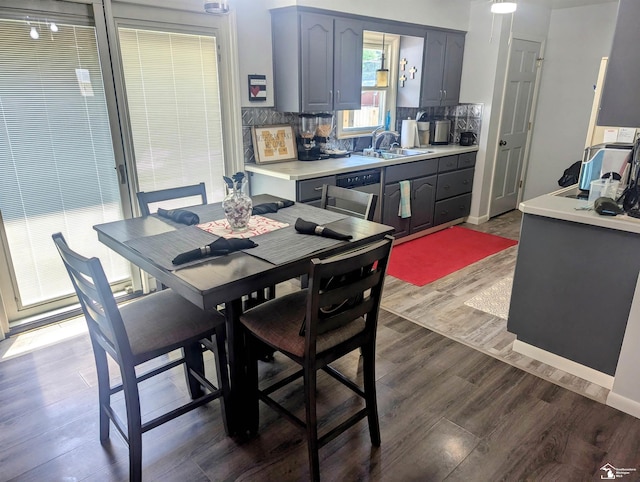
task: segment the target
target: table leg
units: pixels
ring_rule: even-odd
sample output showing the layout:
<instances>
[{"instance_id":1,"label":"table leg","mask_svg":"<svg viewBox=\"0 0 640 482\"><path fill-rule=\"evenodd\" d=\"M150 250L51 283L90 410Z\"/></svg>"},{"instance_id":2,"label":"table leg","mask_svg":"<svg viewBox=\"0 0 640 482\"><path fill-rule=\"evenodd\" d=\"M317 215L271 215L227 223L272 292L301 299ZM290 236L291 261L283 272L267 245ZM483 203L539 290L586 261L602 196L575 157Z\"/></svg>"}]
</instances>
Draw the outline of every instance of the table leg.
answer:
<instances>
[{"instance_id":1,"label":"table leg","mask_svg":"<svg viewBox=\"0 0 640 482\"><path fill-rule=\"evenodd\" d=\"M242 299L237 299L230 302L225 303L225 312L227 328L227 343L229 370L230 384L231 394L230 392L231 403L227 410L231 411L229 419L231 424L230 429L230 433L237 435L242 435L246 433L247 427L244 426L242 414L242 402L244 398L246 379L246 369L244 361L244 338L241 330L239 326L239 318L242 312Z\"/></svg>"}]
</instances>

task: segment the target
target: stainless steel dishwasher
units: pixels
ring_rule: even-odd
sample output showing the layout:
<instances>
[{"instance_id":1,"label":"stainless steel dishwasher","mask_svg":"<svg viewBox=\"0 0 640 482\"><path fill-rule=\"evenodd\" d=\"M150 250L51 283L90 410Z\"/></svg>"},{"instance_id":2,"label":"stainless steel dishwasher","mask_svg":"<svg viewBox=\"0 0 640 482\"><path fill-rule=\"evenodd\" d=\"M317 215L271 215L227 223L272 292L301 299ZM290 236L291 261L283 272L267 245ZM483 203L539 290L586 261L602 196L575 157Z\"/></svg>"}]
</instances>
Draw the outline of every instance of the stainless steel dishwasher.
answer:
<instances>
[{"instance_id":1,"label":"stainless steel dishwasher","mask_svg":"<svg viewBox=\"0 0 640 482\"><path fill-rule=\"evenodd\" d=\"M381 221L382 186L381 183L381 169L371 169L369 170L340 174L336 175L336 185L343 188L352 189L368 193L372 193L378 196L373 220L377 222ZM336 200L337 207L347 210L354 210L348 206L348 201L340 200Z\"/></svg>"}]
</instances>

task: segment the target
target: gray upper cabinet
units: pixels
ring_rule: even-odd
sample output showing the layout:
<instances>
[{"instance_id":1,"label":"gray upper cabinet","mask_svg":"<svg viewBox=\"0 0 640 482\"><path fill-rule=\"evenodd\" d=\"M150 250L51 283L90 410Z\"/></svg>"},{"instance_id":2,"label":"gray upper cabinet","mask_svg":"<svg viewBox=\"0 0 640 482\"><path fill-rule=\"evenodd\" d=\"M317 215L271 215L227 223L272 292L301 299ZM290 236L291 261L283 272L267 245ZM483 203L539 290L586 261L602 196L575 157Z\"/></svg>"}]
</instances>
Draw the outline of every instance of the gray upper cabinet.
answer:
<instances>
[{"instance_id":1,"label":"gray upper cabinet","mask_svg":"<svg viewBox=\"0 0 640 482\"><path fill-rule=\"evenodd\" d=\"M357 110L361 108L362 64L363 46L363 24L357 21L337 18L334 21L334 87L335 93L333 106L334 110Z\"/></svg>"},{"instance_id":2,"label":"gray upper cabinet","mask_svg":"<svg viewBox=\"0 0 640 482\"><path fill-rule=\"evenodd\" d=\"M640 2L636 0L620 0L611 53L608 60L606 74L601 98L597 124L604 126L640 127L640 96L638 96L638 80L640 76L640 57L638 53L638 45L640 45L640 29L637 22L640 18Z\"/></svg>"},{"instance_id":3,"label":"gray upper cabinet","mask_svg":"<svg viewBox=\"0 0 640 482\"><path fill-rule=\"evenodd\" d=\"M426 34L424 51L422 85L420 107L458 105L460 88L465 37L464 33L449 32L430 30Z\"/></svg>"},{"instance_id":4,"label":"gray upper cabinet","mask_svg":"<svg viewBox=\"0 0 640 482\"><path fill-rule=\"evenodd\" d=\"M362 49L363 25L360 21L335 17L326 15L286 9L272 12L275 104L277 110L285 112L320 112L351 109L359 109L361 105L360 95L362 72Z\"/></svg>"}]
</instances>

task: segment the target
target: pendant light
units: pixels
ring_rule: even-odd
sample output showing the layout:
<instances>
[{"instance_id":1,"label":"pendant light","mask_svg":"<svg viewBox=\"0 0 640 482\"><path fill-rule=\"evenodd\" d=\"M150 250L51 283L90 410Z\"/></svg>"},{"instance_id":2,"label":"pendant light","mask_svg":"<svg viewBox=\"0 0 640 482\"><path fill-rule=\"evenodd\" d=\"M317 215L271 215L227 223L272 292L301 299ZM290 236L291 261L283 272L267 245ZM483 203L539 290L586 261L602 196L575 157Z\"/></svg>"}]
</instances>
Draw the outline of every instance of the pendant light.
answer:
<instances>
[{"instance_id":1,"label":"pendant light","mask_svg":"<svg viewBox=\"0 0 640 482\"><path fill-rule=\"evenodd\" d=\"M491 12L495 14L506 14L515 12L517 8L517 3L509 1L501 0L493 0L491 7Z\"/></svg>"},{"instance_id":2,"label":"pendant light","mask_svg":"<svg viewBox=\"0 0 640 482\"><path fill-rule=\"evenodd\" d=\"M381 68L376 71L376 87L388 87L389 83L389 70L385 68L384 62L385 58L385 34L383 34L382 50L381 61Z\"/></svg>"}]
</instances>

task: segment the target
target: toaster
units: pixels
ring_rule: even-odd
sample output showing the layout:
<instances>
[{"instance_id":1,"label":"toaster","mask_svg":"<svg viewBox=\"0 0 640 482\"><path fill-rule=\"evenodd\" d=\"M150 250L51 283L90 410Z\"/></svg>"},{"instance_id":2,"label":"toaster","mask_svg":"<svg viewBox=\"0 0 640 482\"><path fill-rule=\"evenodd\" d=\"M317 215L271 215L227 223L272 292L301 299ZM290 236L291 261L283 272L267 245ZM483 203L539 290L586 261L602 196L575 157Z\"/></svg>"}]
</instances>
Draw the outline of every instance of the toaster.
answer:
<instances>
[{"instance_id":1,"label":"toaster","mask_svg":"<svg viewBox=\"0 0 640 482\"><path fill-rule=\"evenodd\" d=\"M430 143L433 145L444 145L449 144L449 139L451 122L448 120L438 120L430 122Z\"/></svg>"}]
</instances>

